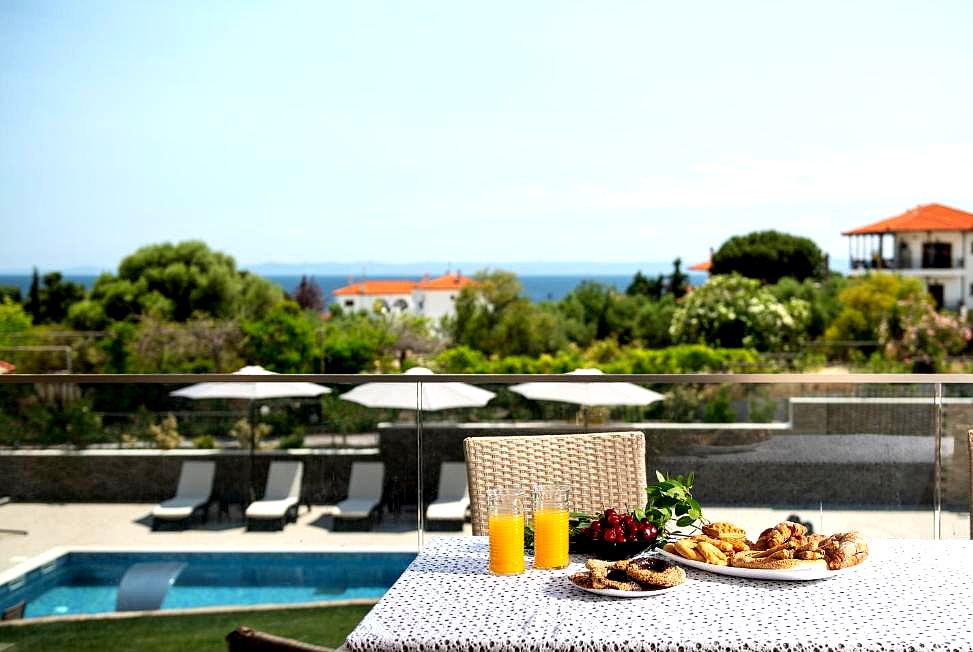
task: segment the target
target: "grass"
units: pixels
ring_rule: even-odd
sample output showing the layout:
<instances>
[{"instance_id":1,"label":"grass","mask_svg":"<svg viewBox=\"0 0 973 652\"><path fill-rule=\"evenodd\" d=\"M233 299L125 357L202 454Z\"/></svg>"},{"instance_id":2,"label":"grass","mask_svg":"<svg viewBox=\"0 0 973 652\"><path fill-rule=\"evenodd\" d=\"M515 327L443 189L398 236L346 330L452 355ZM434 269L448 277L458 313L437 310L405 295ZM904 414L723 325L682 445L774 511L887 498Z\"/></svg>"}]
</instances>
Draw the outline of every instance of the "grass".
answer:
<instances>
[{"instance_id":1,"label":"grass","mask_svg":"<svg viewBox=\"0 0 973 652\"><path fill-rule=\"evenodd\" d=\"M155 652L223 652L227 649L225 636L241 624L269 633L331 648L337 648L370 609L369 605L285 609L269 611L231 612L227 613L61 622L0 628L0 652L89 652L93 650Z\"/></svg>"}]
</instances>

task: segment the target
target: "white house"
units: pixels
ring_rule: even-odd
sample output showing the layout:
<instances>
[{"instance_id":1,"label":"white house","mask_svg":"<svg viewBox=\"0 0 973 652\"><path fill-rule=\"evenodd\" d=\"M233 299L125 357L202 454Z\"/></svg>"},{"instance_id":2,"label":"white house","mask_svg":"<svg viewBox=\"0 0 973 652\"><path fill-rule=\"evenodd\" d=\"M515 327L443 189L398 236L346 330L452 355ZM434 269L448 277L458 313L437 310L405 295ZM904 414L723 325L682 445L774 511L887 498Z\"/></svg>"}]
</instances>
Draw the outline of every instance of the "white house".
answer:
<instances>
[{"instance_id":1,"label":"white house","mask_svg":"<svg viewBox=\"0 0 973 652\"><path fill-rule=\"evenodd\" d=\"M852 274L878 269L893 270L899 274L921 278L939 307L958 309L973 305L973 214L939 204L927 204L918 206L900 215L844 232L849 238L849 256Z\"/></svg>"},{"instance_id":2,"label":"white house","mask_svg":"<svg viewBox=\"0 0 973 652\"><path fill-rule=\"evenodd\" d=\"M346 311L371 311L377 309L387 312L399 312L412 311L412 292L418 283L408 280L371 280L353 283L333 291L333 295L337 298L337 303Z\"/></svg>"},{"instance_id":3,"label":"white house","mask_svg":"<svg viewBox=\"0 0 973 652\"><path fill-rule=\"evenodd\" d=\"M418 283L412 291L412 304L416 314L429 318L434 322L438 322L441 317L454 315L455 309L455 302L462 288L476 283L473 279L463 276L459 272L446 274L434 279L424 278Z\"/></svg>"},{"instance_id":4,"label":"white house","mask_svg":"<svg viewBox=\"0 0 973 652\"><path fill-rule=\"evenodd\" d=\"M372 280L353 283L333 291L338 303L346 310L353 311L378 309L389 312L408 312L428 318L435 323L443 317L452 315L455 311L455 302L462 288L475 283L473 279L463 276L459 272L445 274L436 278L423 277L420 281L398 280Z\"/></svg>"}]
</instances>

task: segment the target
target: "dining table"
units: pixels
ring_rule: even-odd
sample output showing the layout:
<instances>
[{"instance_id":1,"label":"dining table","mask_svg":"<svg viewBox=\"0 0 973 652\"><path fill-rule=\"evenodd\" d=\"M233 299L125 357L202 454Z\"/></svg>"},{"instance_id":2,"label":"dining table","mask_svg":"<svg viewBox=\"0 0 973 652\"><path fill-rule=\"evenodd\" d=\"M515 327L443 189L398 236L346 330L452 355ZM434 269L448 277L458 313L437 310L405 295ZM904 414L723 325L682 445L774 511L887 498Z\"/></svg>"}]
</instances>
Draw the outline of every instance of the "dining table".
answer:
<instances>
[{"instance_id":1,"label":"dining table","mask_svg":"<svg viewBox=\"0 0 973 652\"><path fill-rule=\"evenodd\" d=\"M686 567L686 580L678 589L626 598L590 594L570 582L569 575L584 569L585 556L572 555L570 567L558 570L534 570L528 555L524 574L499 576L488 573L489 541L487 537L452 536L429 539L414 561L352 632L343 647L354 652L498 652L514 650L577 652L719 652L743 650L750 652L890 652L973 651L973 542L965 540L886 539L869 541L869 557L859 565L814 581L784 581L734 577Z\"/></svg>"}]
</instances>

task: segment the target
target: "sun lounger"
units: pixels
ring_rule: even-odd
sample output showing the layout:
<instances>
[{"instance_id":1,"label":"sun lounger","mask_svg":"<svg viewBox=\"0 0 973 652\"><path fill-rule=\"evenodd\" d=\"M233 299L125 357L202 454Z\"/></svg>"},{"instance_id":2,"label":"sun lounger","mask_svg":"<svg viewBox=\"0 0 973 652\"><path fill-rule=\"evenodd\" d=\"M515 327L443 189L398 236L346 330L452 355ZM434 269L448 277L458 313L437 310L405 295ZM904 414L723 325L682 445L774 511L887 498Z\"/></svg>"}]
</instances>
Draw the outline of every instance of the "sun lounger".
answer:
<instances>
[{"instance_id":1,"label":"sun lounger","mask_svg":"<svg viewBox=\"0 0 973 652\"><path fill-rule=\"evenodd\" d=\"M429 504L426 511L427 528L433 530L444 529L461 529L469 509L470 499L468 488L466 465L461 462L444 462L441 466L438 494L436 500Z\"/></svg>"},{"instance_id":2,"label":"sun lounger","mask_svg":"<svg viewBox=\"0 0 973 652\"><path fill-rule=\"evenodd\" d=\"M265 492L263 498L250 504L245 513L248 529L256 529L260 525L269 525L277 529L283 529L287 522L296 521L301 492L303 469L303 463L295 461L273 461L270 465Z\"/></svg>"},{"instance_id":3,"label":"sun lounger","mask_svg":"<svg viewBox=\"0 0 973 652\"><path fill-rule=\"evenodd\" d=\"M182 463L179 480L175 496L161 503L152 510L152 530L156 529L163 523L179 524L184 526L198 511L205 520L207 509L210 503L215 472L215 462L207 461L192 461Z\"/></svg>"},{"instance_id":4,"label":"sun lounger","mask_svg":"<svg viewBox=\"0 0 973 652\"><path fill-rule=\"evenodd\" d=\"M380 462L353 462L347 498L336 505L324 507L324 513L332 515L335 520L335 529L352 529L356 526L370 526L373 518L378 512L382 499L384 476L384 465Z\"/></svg>"}]
</instances>

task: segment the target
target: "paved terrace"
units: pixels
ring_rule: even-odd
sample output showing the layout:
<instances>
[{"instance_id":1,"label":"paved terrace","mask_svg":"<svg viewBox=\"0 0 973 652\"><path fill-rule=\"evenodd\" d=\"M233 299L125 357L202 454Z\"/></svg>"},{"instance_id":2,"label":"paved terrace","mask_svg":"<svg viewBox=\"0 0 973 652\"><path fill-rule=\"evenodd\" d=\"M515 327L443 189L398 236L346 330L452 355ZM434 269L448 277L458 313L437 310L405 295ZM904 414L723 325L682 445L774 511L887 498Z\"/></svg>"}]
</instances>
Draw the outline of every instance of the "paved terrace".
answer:
<instances>
[{"instance_id":1,"label":"paved terrace","mask_svg":"<svg viewBox=\"0 0 973 652\"><path fill-rule=\"evenodd\" d=\"M398 518L387 516L374 532L332 532L330 518L313 506L309 513L302 508L297 522L278 532L246 532L239 517L223 521L212 519L206 524L196 524L184 531L151 531L148 515L154 504L116 504L94 503L55 504L41 503L9 503L0 507L0 529L26 529L27 535L0 533L0 573L58 546L167 550L179 549L304 551L317 550L416 550L415 514L406 512ZM704 511L713 520L730 520L743 526L754 536L762 529L797 513L803 521L812 523L816 531L828 533L858 529L873 538L931 538L933 534L933 515L931 511L836 510L820 513L815 509L711 508ZM947 538L965 538L969 536L968 513L943 512L942 537ZM468 524L463 533L426 533L426 537L470 534Z\"/></svg>"}]
</instances>

